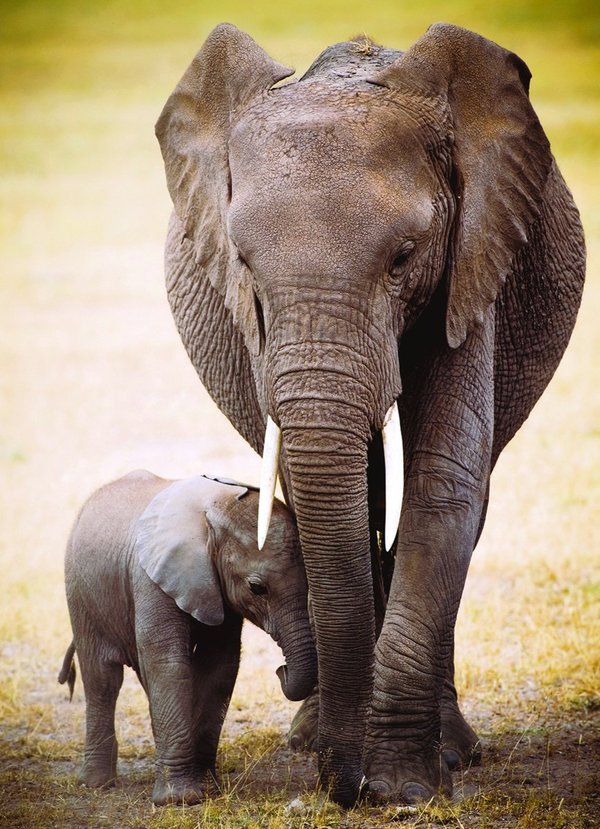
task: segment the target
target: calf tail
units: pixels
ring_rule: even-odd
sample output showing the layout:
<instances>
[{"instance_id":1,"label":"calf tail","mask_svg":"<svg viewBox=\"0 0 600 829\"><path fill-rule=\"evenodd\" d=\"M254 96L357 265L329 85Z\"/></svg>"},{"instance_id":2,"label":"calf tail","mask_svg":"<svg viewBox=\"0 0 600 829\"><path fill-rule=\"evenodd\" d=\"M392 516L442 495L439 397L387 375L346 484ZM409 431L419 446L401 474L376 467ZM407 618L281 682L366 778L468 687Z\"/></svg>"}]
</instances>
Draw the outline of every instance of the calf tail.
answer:
<instances>
[{"instance_id":1,"label":"calf tail","mask_svg":"<svg viewBox=\"0 0 600 829\"><path fill-rule=\"evenodd\" d=\"M58 676L58 680L59 684L69 683L68 684L70 695L70 700L72 700L75 682L76 680L76 671L74 659L75 649L74 642L71 642L64 657L62 667Z\"/></svg>"}]
</instances>

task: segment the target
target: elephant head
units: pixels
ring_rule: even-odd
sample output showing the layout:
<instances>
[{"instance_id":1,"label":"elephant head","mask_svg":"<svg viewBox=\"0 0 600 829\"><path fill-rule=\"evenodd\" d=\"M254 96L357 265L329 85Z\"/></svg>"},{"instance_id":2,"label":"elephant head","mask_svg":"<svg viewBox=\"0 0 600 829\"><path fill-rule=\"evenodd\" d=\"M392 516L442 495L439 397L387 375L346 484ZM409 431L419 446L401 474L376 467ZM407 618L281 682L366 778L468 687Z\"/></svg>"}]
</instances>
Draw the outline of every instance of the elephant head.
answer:
<instances>
[{"instance_id":1,"label":"elephant head","mask_svg":"<svg viewBox=\"0 0 600 829\"><path fill-rule=\"evenodd\" d=\"M277 671L284 694L291 700L300 700L308 696L316 682L316 655L308 618L307 597L308 591L297 532L292 516L281 503L276 501L272 531L262 553L257 549L257 493L245 486L198 476L173 482L155 496L139 519L136 528L136 552L141 565L149 577L174 599L179 607L204 624L214 626L224 622L224 604L266 631L280 645L287 662Z\"/></svg>"},{"instance_id":2,"label":"elephant head","mask_svg":"<svg viewBox=\"0 0 600 829\"><path fill-rule=\"evenodd\" d=\"M519 58L480 36L452 26L437 24L405 53L358 42L328 48L299 81L280 84L292 71L272 61L248 36L225 24L213 31L167 102L156 126L174 209L167 249L169 299L182 337L205 386L257 452L267 447L263 487L271 493L278 474L297 519L315 621L321 699L319 745L322 768L334 777L334 798L353 803L361 781L365 730L373 687L376 633L372 552L381 536L392 546L402 504L402 480L414 481L404 496L399 544L419 545L418 532L429 531L433 548L447 530L423 522L428 500L448 482L438 470L456 450L423 413L430 404L422 378L439 390L459 368L455 354L474 354L481 363L481 412L451 409L452 388L439 406L475 446L461 459L452 464L454 506L461 510L467 488L474 505L462 538L450 519L451 547L462 562L471 552L480 518L492 453L494 304L538 217L552 162L548 143L528 99L529 70ZM465 577L461 562L435 632L440 661L431 671L436 689L449 658L446 645ZM417 571L406 573L406 589L424 593ZM403 662L392 646L389 657L377 653L382 665ZM400 443L396 402L400 398L405 447ZM269 503L261 512L261 541L265 537Z\"/></svg>"}]
</instances>

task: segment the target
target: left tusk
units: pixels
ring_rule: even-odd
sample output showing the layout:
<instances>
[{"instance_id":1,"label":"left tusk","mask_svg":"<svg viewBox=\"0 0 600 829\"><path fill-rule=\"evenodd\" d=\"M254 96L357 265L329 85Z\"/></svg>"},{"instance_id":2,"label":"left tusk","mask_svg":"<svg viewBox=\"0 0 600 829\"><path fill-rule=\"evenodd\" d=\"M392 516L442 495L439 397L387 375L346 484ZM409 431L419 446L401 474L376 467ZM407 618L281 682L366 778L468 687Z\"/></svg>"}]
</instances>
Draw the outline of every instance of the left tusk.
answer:
<instances>
[{"instance_id":1,"label":"left tusk","mask_svg":"<svg viewBox=\"0 0 600 829\"><path fill-rule=\"evenodd\" d=\"M261 470L257 536L258 549L261 550L265 542L269 527L272 512L273 502L278 473L278 469L281 440L281 430L268 415L265 435L262 466Z\"/></svg>"},{"instance_id":2,"label":"left tusk","mask_svg":"<svg viewBox=\"0 0 600 829\"><path fill-rule=\"evenodd\" d=\"M385 510L385 529L384 538L385 548L388 552L393 544L398 531L402 506L404 477L404 465L403 446L398 407L395 401L385 416L382 431L383 448L384 452L386 501Z\"/></svg>"}]
</instances>

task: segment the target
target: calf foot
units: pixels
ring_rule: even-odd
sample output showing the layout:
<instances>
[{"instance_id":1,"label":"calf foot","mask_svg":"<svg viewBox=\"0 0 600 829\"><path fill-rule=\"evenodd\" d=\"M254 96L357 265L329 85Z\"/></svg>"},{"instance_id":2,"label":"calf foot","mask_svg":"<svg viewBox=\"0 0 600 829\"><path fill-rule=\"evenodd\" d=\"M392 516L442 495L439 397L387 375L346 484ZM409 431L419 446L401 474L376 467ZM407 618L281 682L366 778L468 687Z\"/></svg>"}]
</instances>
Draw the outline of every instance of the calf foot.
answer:
<instances>
[{"instance_id":1,"label":"calf foot","mask_svg":"<svg viewBox=\"0 0 600 829\"><path fill-rule=\"evenodd\" d=\"M204 771L200 773L193 774L177 772L167 768L161 768L157 772L152 798L153 805L162 806L176 804L196 805L218 791L218 785L212 771Z\"/></svg>"},{"instance_id":2,"label":"calf foot","mask_svg":"<svg viewBox=\"0 0 600 829\"><path fill-rule=\"evenodd\" d=\"M82 768L76 781L80 784L90 788L109 788L116 786L116 769L111 765L100 766L92 764L85 763Z\"/></svg>"}]
</instances>

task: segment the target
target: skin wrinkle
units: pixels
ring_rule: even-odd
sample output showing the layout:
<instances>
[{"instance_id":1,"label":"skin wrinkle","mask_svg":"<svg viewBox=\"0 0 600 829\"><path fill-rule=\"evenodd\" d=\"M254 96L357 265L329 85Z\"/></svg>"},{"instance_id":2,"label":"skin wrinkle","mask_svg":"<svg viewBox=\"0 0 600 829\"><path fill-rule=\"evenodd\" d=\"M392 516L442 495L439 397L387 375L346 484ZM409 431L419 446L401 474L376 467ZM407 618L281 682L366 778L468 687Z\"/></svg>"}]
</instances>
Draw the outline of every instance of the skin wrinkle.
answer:
<instances>
[{"instance_id":1,"label":"skin wrinkle","mask_svg":"<svg viewBox=\"0 0 600 829\"><path fill-rule=\"evenodd\" d=\"M282 395L289 394L300 397L319 394L319 381L326 380L324 385L331 399L347 400L352 397L370 412L376 409L378 400L374 390L380 387L390 390L390 395L399 388L399 382L392 379L398 368L394 366L395 353L388 349L378 349L383 352L379 366L375 366L356 360L353 355L340 355L340 360L335 360L334 355L319 353L319 349L304 347L299 351L294 349L293 355L272 345L268 352L277 354L273 361L273 376L272 386L273 392Z\"/></svg>"},{"instance_id":2,"label":"skin wrinkle","mask_svg":"<svg viewBox=\"0 0 600 829\"><path fill-rule=\"evenodd\" d=\"M425 690L435 675L423 658L422 654L417 653L416 648L406 648L396 653L390 651L384 656L377 653L378 664L381 672L388 672L392 678L396 672L395 663L391 656L401 657L404 665L404 673L402 685L393 689L389 693L389 700L393 700L396 704L393 709L388 704L387 709L378 709L376 703L372 704L373 714L378 715L383 721L388 722L389 711L401 709L403 714L397 713L391 716L395 719L404 721L409 718L406 714L420 706L426 707L431 711L437 707L432 701L432 697ZM437 671L438 682L443 682L444 671ZM421 716L422 720L427 720L432 714L428 716ZM381 727L380 721L377 727Z\"/></svg>"},{"instance_id":3,"label":"skin wrinkle","mask_svg":"<svg viewBox=\"0 0 600 829\"><path fill-rule=\"evenodd\" d=\"M427 653L423 647L417 647L416 642L420 645L424 642L434 644L438 635L438 631L431 631L427 625L418 626L415 621L410 619L409 614L405 612L404 619L407 628L401 629L399 623L396 627L398 632L395 647L393 643L385 652L380 654L379 662L382 671L388 670L393 673L397 658L401 657L407 669L411 668L413 672L421 673L428 676L433 674ZM419 627L428 634L424 640L420 639L417 631ZM408 678L408 672L404 678L403 689ZM401 643L403 647L399 648ZM443 676L443 670L440 675Z\"/></svg>"},{"instance_id":4,"label":"skin wrinkle","mask_svg":"<svg viewBox=\"0 0 600 829\"><path fill-rule=\"evenodd\" d=\"M203 276L192 266L196 275L189 290L186 286L193 254L193 247L189 244L177 246L177 257L171 255L167 257L167 287L169 300L174 318L184 321L183 343L203 383L215 401L257 452L262 452L264 429L257 426L261 418L258 405L250 391L255 387L250 364L242 344L243 339L238 329L233 326L229 312L223 306L218 293L211 287L207 278ZM214 360L215 353L221 355L228 352L234 356L231 360ZM178 236L177 222L172 221L170 236ZM204 342L204 331L210 332L207 346ZM229 336L223 336L223 330L229 330Z\"/></svg>"},{"instance_id":5,"label":"skin wrinkle","mask_svg":"<svg viewBox=\"0 0 600 829\"><path fill-rule=\"evenodd\" d=\"M352 528L356 527L360 522L355 518L351 518L354 514L353 510L346 506L341 506L333 501L333 497L335 490L320 489L317 487L313 489L313 497L316 490L316 494L328 499L331 503L321 505L321 517L325 519L328 513L331 515L346 516L352 519ZM302 490L297 488L294 494L297 501L302 504L309 499L307 497ZM344 532L350 539L352 536L352 531ZM319 529L315 527L314 532L315 538L319 533Z\"/></svg>"},{"instance_id":6,"label":"skin wrinkle","mask_svg":"<svg viewBox=\"0 0 600 829\"><path fill-rule=\"evenodd\" d=\"M327 437L327 432L332 432L338 441L342 441L346 432L346 440L340 445L349 447L352 454L356 459L356 453L351 450L352 440L366 443L370 437L367 421L364 417L364 408L359 406L360 419L356 418L344 431L343 426L347 415L353 413L358 408L353 404L348 404L337 397L334 398L335 405L327 421L327 412L321 400L311 397L304 396L300 399L292 395L294 405L290 407L290 402L281 395L279 413L282 431L286 439L286 449L293 449L294 443L299 440L303 441L310 437L308 444L309 450L314 444L314 436L315 426L325 433L320 440L325 441ZM295 437L298 432L302 438Z\"/></svg>"},{"instance_id":7,"label":"skin wrinkle","mask_svg":"<svg viewBox=\"0 0 600 829\"><path fill-rule=\"evenodd\" d=\"M468 466L460 461L459 457L444 454L438 450L435 454L425 449L417 449L413 456L415 461L421 460L427 457L434 457L438 460L442 460L447 462L451 468L454 467L462 472L466 473L467 478L460 480L461 485L469 487L474 490L480 489L481 485L481 479L476 476Z\"/></svg>"},{"instance_id":8,"label":"skin wrinkle","mask_svg":"<svg viewBox=\"0 0 600 829\"><path fill-rule=\"evenodd\" d=\"M346 358L349 349L344 347L342 343L332 342L327 344L322 351L319 343L312 343L308 344L304 342L299 341L278 347L278 352L282 362L291 362L298 359L298 351L310 349L310 353L315 361L321 364L326 355L330 355L336 361L327 368L340 370L340 365L342 358ZM360 369L372 369L367 355L368 351L353 351L351 365L360 364ZM346 369L346 376L356 380L355 375L349 374Z\"/></svg>"},{"instance_id":9,"label":"skin wrinkle","mask_svg":"<svg viewBox=\"0 0 600 829\"><path fill-rule=\"evenodd\" d=\"M301 447L294 450L297 468L306 471L309 475L312 471L315 475L317 471L321 471L324 466L331 468L332 461L327 456L327 451L315 452L314 443L306 447ZM349 448L346 450L340 449L336 446L336 457L346 457L351 460L355 457L354 452ZM318 444L322 450L327 450L327 446L322 443ZM312 430L318 433L322 433L322 429L314 427ZM346 437L347 431L339 429L338 432ZM322 456L315 460L315 455Z\"/></svg>"},{"instance_id":10,"label":"skin wrinkle","mask_svg":"<svg viewBox=\"0 0 600 829\"><path fill-rule=\"evenodd\" d=\"M323 358L319 359L314 359L314 364L319 365L319 373L332 380L335 378L340 380L339 388L343 385L350 386L349 381L354 384L359 379L356 375L337 362L327 363ZM290 379L294 376L298 378L299 385L303 383L303 378L307 376L307 368L298 366L295 360L293 365L290 360L285 358L285 354L280 358L284 366L278 371L276 383L284 389L289 385ZM316 390L319 384L315 381L315 387L312 391L312 394L317 394ZM332 400L336 399L329 390L328 399ZM368 389L364 389L364 393L367 393ZM304 388L306 388L306 383L304 383ZM363 392L362 388L359 392Z\"/></svg>"},{"instance_id":11,"label":"skin wrinkle","mask_svg":"<svg viewBox=\"0 0 600 829\"><path fill-rule=\"evenodd\" d=\"M287 446L292 444L294 437L290 437L296 430L301 430L305 435L312 434L313 438L306 451L307 455L312 454L317 447L321 450L327 450L328 443L325 438L319 436L324 432L325 420L321 415L312 418L313 422L310 426L299 413L295 412L292 416L286 419L285 426L282 431ZM327 426L329 432L333 432L336 436L349 438L362 441L366 439L365 432L358 427L344 427L344 417L358 411L362 415L364 408L344 401L343 405L337 398L330 400L324 396L314 396L313 403L323 403L332 402L335 406L335 412ZM302 406L305 401L305 396L285 395L280 395L279 400L283 411L290 402L296 408L296 404ZM336 449L341 458L345 455L350 459L356 457L352 449L340 451Z\"/></svg>"},{"instance_id":12,"label":"skin wrinkle","mask_svg":"<svg viewBox=\"0 0 600 829\"><path fill-rule=\"evenodd\" d=\"M311 332L306 330L306 323L302 322L294 343L290 343L289 338L294 336L286 322L281 328L289 342L286 345L279 340L278 327L274 323L267 347L275 356L271 370L274 377L272 384L272 393L280 408L294 399L301 405L302 398L310 395L314 398L324 396L318 392L318 378L324 377L326 381L322 385L330 391L334 374L341 380L348 371L343 365L352 365L352 374L346 387L341 382L335 394L348 401L358 398L362 401L355 400L349 405L356 405L358 412L362 408L365 413L371 411L378 402L374 399L365 399L365 393L370 393L382 383L384 388L394 387L393 377L395 356L391 349L383 348L385 358L380 361L379 368L385 372L380 380L363 377L363 368L373 368L373 361L361 355L369 352L359 338L355 351L348 347L347 335L344 351L348 358L339 360L335 365L324 364L322 350L331 354L331 345L322 339L322 334L315 340ZM336 323L336 317L332 321L330 313L326 318L329 330ZM373 345L370 349L372 355L374 347L381 352L381 345ZM352 327L352 332L358 335L360 329ZM349 322L343 319L344 328ZM366 328L366 320L361 327ZM311 386L305 385L308 380ZM325 369L331 369L326 374Z\"/></svg>"},{"instance_id":13,"label":"skin wrinkle","mask_svg":"<svg viewBox=\"0 0 600 829\"><path fill-rule=\"evenodd\" d=\"M361 519L355 516L351 505L339 503L340 499L340 488L332 485L329 489L324 488L320 489L317 486L317 494L329 497L332 501L329 508L332 512L337 511L337 514L351 517L354 515L351 522L353 529ZM310 504L311 492L306 484L306 490L298 484L295 490L295 496L301 503L305 498L308 506ZM351 495L360 491L360 481L356 480L352 486L353 481L345 481L343 490ZM319 527L315 527L314 531L315 535L319 533ZM351 537L352 532L351 528L347 534ZM333 500L333 495L337 495L337 499ZM320 508L323 509L323 504ZM314 491L315 487L311 489Z\"/></svg>"},{"instance_id":14,"label":"skin wrinkle","mask_svg":"<svg viewBox=\"0 0 600 829\"><path fill-rule=\"evenodd\" d=\"M351 337L342 338L342 334L346 333L357 338L364 338L357 342L354 351L358 356L371 354L373 350L378 349L379 343L387 338L387 329L370 324L369 317L374 303L368 298L363 309L353 309L357 319L352 319L342 306L340 301L328 308L323 302L318 307L320 316L324 317L326 312L327 326L319 337L319 327L325 324L323 319L313 318L311 306L308 302L298 303L298 309L282 308L272 317L269 335L270 339L278 343L284 334L288 341L277 345L284 355L285 350L300 346L306 348L338 346L347 352L351 350ZM300 330L294 339L294 327ZM335 339L339 331L340 340Z\"/></svg>"},{"instance_id":15,"label":"skin wrinkle","mask_svg":"<svg viewBox=\"0 0 600 829\"><path fill-rule=\"evenodd\" d=\"M290 409L290 415L286 422L286 426L289 430L297 415L292 414L294 408L304 408L306 412L313 413L315 423L325 424L326 418L318 415L320 411L325 411L324 403L332 404L330 408L334 411L332 426L336 424L349 410L362 418L365 412L371 408L369 399L363 394L354 399L344 399L343 392L345 384L348 392L352 394L352 386L343 382L345 378L339 371L318 372L320 376L334 387L322 392L318 386L312 385L317 376L312 374L312 383L305 382L305 372L290 372L284 374L282 378L273 384L273 391L283 412L293 401L299 405ZM335 382L341 378L340 383Z\"/></svg>"}]
</instances>

